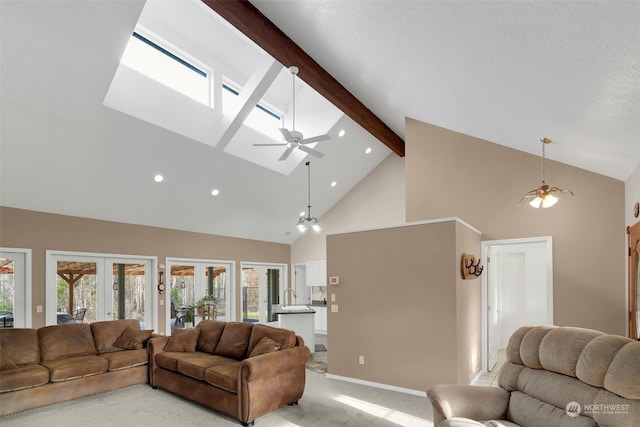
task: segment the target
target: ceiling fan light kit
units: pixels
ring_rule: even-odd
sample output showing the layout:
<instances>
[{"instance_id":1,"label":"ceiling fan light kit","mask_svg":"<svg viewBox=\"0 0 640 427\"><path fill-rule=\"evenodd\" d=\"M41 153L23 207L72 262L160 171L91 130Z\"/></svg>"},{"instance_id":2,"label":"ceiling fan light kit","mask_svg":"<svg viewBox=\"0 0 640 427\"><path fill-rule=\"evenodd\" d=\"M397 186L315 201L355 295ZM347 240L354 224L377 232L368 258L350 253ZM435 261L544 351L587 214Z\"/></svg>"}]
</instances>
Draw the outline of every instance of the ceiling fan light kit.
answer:
<instances>
[{"instance_id":1,"label":"ceiling fan light kit","mask_svg":"<svg viewBox=\"0 0 640 427\"><path fill-rule=\"evenodd\" d=\"M530 191L522 198L518 204L519 206L526 202L533 208L548 208L553 206L557 203L558 199L557 195L567 195L565 194L576 195L570 190L557 187L550 187L545 180L546 176L545 161L545 146L552 142L549 138L541 137L542 147L542 183L539 187Z\"/></svg>"},{"instance_id":2,"label":"ceiling fan light kit","mask_svg":"<svg viewBox=\"0 0 640 427\"><path fill-rule=\"evenodd\" d=\"M286 142L282 143L268 144L253 144L253 146L286 146L287 148L278 160L283 161L287 159L293 151L297 148L306 153L314 156L320 158L324 156L324 154L306 145L330 139L329 134L320 135L305 139L302 133L295 130L295 112L296 108L295 101L295 78L299 70L297 66L292 66L288 68L292 76L292 90L293 94L292 101L292 131L285 128L278 128Z\"/></svg>"},{"instance_id":3,"label":"ceiling fan light kit","mask_svg":"<svg viewBox=\"0 0 640 427\"><path fill-rule=\"evenodd\" d=\"M296 226L301 233L304 233L310 226L316 234L321 231L321 227L316 217L311 217L310 187L310 163L308 160L305 164L308 169L308 195L307 216L299 218L298 222Z\"/></svg>"}]
</instances>

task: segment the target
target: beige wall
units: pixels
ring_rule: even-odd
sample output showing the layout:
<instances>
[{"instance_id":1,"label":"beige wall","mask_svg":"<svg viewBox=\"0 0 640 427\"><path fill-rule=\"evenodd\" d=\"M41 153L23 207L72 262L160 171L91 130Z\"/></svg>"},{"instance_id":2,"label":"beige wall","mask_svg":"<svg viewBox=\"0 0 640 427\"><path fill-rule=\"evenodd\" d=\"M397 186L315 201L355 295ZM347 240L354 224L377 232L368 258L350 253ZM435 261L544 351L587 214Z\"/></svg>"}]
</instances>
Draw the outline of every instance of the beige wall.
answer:
<instances>
[{"instance_id":1,"label":"beige wall","mask_svg":"<svg viewBox=\"0 0 640 427\"><path fill-rule=\"evenodd\" d=\"M335 294L338 313L328 310L328 328L327 345L330 350L328 369L329 374L396 386L424 392L427 386L439 383L468 383L480 369L480 288L480 279L460 281L460 257L463 252L480 254L480 235L452 220L444 222L410 225L327 236L328 275L340 277L340 284L336 286L328 285L328 295ZM360 365L357 359L362 355L366 364Z\"/></svg>"},{"instance_id":2,"label":"beige wall","mask_svg":"<svg viewBox=\"0 0 640 427\"><path fill-rule=\"evenodd\" d=\"M551 209L533 209L529 207L517 207L518 200L529 190L540 184L541 163L539 157L407 118L406 123L406 158L405 163L406 181L407 221L456 216L462 218L483 232L483 240L531 237L553 235L554 273L554 320L556 324L577 326L598 329L609 333L624 334L626 325L625 300L625 247L622 243L624 237L625 223L623 208L625 204L624 183L620 181L553 161L547 161L547 180L549 184L571 189L576 193L576 197L564 197ZM539 144L535 137L531 144ZM553 143L547 150L552 153Z\"/></svg>"},{"instance_id":3,"label":"beige wall","mask_svg":"<svg viewBox=\"0 0 640 427\"><path fill-rule=\"evenodd\" d=\"M366 228L401 224L405 222L404 160L396 155L390 155L357 185L330 210L319 219L323 230L319 234L309 231L297 239L292 245L292 264L315 260L325 260L327 255L325 242L327 234Z\"/></svg>"},{"instance_id":4,"label":"beige wall","mask_svg":"<svg viewBox=\"0 0 640 427\"><path fill-rule=\"evenodd\" d=\"M240 275L238 270L242 261L281 263L288 264L290 257L290 245L173 230L37 212L4 207L0 207L0 247L32 248L33 274L32 280L33 292L32 308L33 327L45 326L45 313L35 313L35 305L45 306L45 250L54 250L149 256L157 256L159 264L166 264L165 257L227 260L236 262L236 313L240 313ZM164 333L165 315L165 306L159 307L159 331Z\"/></svg>"}]
</instances>

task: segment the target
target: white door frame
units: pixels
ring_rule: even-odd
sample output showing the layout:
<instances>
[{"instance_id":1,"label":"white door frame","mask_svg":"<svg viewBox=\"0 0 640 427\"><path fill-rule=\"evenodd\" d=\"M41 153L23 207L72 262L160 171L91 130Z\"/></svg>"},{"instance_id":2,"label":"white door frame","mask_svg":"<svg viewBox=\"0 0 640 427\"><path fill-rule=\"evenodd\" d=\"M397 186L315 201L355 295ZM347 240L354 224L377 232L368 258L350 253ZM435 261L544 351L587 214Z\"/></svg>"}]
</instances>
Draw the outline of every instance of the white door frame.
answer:
<instances>
[{"instance_id":1,"label":"white door frame","mask_svg":"<svg viewBox=\"0 0 640 427\"><path fill-rule=\"evenodd\" d=\"M226 305L227 321L235 321L236 317L235 306L236 282L235 278L236 272L236 265L235 261L225 260L212 260L192 258L167 257L166 262L165 277L166 289L164 293L160 298L165 307L165 330L168 336L171 332L171 324L170 297L171 291L169 282L171 275L171 267L174 265L191 265L224 266L229 268L229 273ZM201 298L204 294L200 295L201 290L195 289L196 298Z\"/></svg>"},{"instance_id":2,"label":"white door frame","mask_svg":"<svg viewBox=\"0 0 640 427\"><path fill-rule=\"evenodd\" d=\"M158 330L158 317L156 308L158 303L157 285L158 281L158 262L156 256L131 255L83 252L52 250L46 250L45 266L46 270L45 283L46 287L45 296L45 325L57 325L57 317L56 313L57 297L56 292L57 262L58 258L69 258L96 263L96 279L98 283L97 293L103 291L101 298L106 298L107 288L111 288L111 284L104 283L107 276L106 262L114 262L127 263L133 261L141 261L150 264L149 280L145 280L145 328ZM100 313L96 313L98 319L105 319L106 313L103 305L99 304L97 308Z\"/></svg>"},{"instance_id":3,"label":"white door frame","mask_svg":"<svg viewBox=\"0 0 640 427\"><path fill-rule=\"evenodd\" d=\"M524 244L533 243L546 243L546 261L547 301L547 306L552 308L548 312L548 316L546 320L549 325L553 325L553 255L552 236L513 239L491 240L481 242L481 263L487 267L486 274L481 276L482 292L482 371L488 371L488 292L488 277L491 269L491 265L488 261L489 249L491 246Z\"/></svg>"},{"instance_id":4,"label":"white door frame","mask_svg":"<svg viewBox=\"0 0 640 427\"><path fill-rule=\"evenodd\" d=\"M13 323L15 328L32 328L32 249L0 247L0 257L14 259L14 310L13 315L14 319ZM21 258L17 261L16 262L16 258Z\"/></svg>"}]
</instances>

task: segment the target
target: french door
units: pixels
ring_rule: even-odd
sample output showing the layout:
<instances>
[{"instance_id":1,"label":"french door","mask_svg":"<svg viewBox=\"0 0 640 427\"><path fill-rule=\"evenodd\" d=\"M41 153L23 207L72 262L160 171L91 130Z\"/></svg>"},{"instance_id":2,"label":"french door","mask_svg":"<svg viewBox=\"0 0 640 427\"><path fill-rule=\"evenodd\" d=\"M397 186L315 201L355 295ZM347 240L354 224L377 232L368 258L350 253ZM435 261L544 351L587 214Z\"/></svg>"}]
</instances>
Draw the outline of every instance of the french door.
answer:
<instances>
[{"instance_id":1,"label":"french door","mask_svg":"<svg viewBox=\"0 0 640 427\"><path fill-rule=\"evenodd\" d=\"M628 305L629 337L635 340L640 340L640 250L640 221L627 229L629 246L629 259L628 263L629 269L629 288Z\"/></svg>"},{"instance_id":2,"label":"french door","mask_svg":"<svg viewBox=\"0 0 640 427\"><path fill-rule=\"evenodd\" d=\"M166 270L168 295L166 296L167 322L167 330L171 330L171 319L172 315L171 304L173 303L174 309L180 309L180 307L192 307L202 298L206 296L214 296L216 300L215 308L217 320L229 321L234 319L233 300L235 278L234 273L235 262L231 261L208 260L176 258L167 258Z\"/></svg>"},{"instance_id":3,"label":"french door","mask_svg":"<svg viewBox=\"0 0 640 427\"><path fill-rule=\"evenodd\" d=\"M28 328L32 326L31 305L31 249L0 248L0 328L7 327Z\"/></svg>"},{"instance_id":4,"label":"french door","mask_svg":"<svg viewBox=\"0 0 640 427\"><path fill-rule=\"evenodd\" d=\"M250 322L267 323L275 320L272 314L273 305L281 303L285 283L287 282L287 270L285 264L253 263L242 263L242 322Z\"/></svg>"},{"instance_id":5,"label":"french door","mask_svg":"<svg viewBox=\"0 0 640 427\"><path fill-rule=\"evenodd\" d=\"M157 301L154 284L157 279L155 272L156 261L155 257L139 257L54 251L47 251L46 266L47 271L46 298L46 324L71 323L78 321L87 322L120 319L135 319L140 322L141 328L157 329L157 316L154 309Z\"/></svg>"}]
</instances>

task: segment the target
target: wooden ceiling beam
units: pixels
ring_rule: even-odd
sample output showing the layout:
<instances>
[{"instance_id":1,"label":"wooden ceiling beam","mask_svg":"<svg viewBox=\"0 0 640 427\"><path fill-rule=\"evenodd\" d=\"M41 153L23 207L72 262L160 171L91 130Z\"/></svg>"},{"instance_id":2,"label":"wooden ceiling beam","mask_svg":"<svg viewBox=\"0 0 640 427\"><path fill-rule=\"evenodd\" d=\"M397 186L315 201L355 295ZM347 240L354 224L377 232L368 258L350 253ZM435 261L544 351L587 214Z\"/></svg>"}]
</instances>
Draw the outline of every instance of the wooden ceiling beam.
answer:
<instances>
[{"instance_id":1,"label":"wooden ceiling beam","mask_svg":"<svg viewBox=\"0 0 640 427\"><path fill-rule=\"evenodd\" d=\"M254 42L271 56L286 67L296 65L299 69L298 76L317 92L388 147L399 156L404 157L405 153L405 142L343 86L292 40L247 0L201 0L209 7Z\"/></svg>"}]
</instances>

